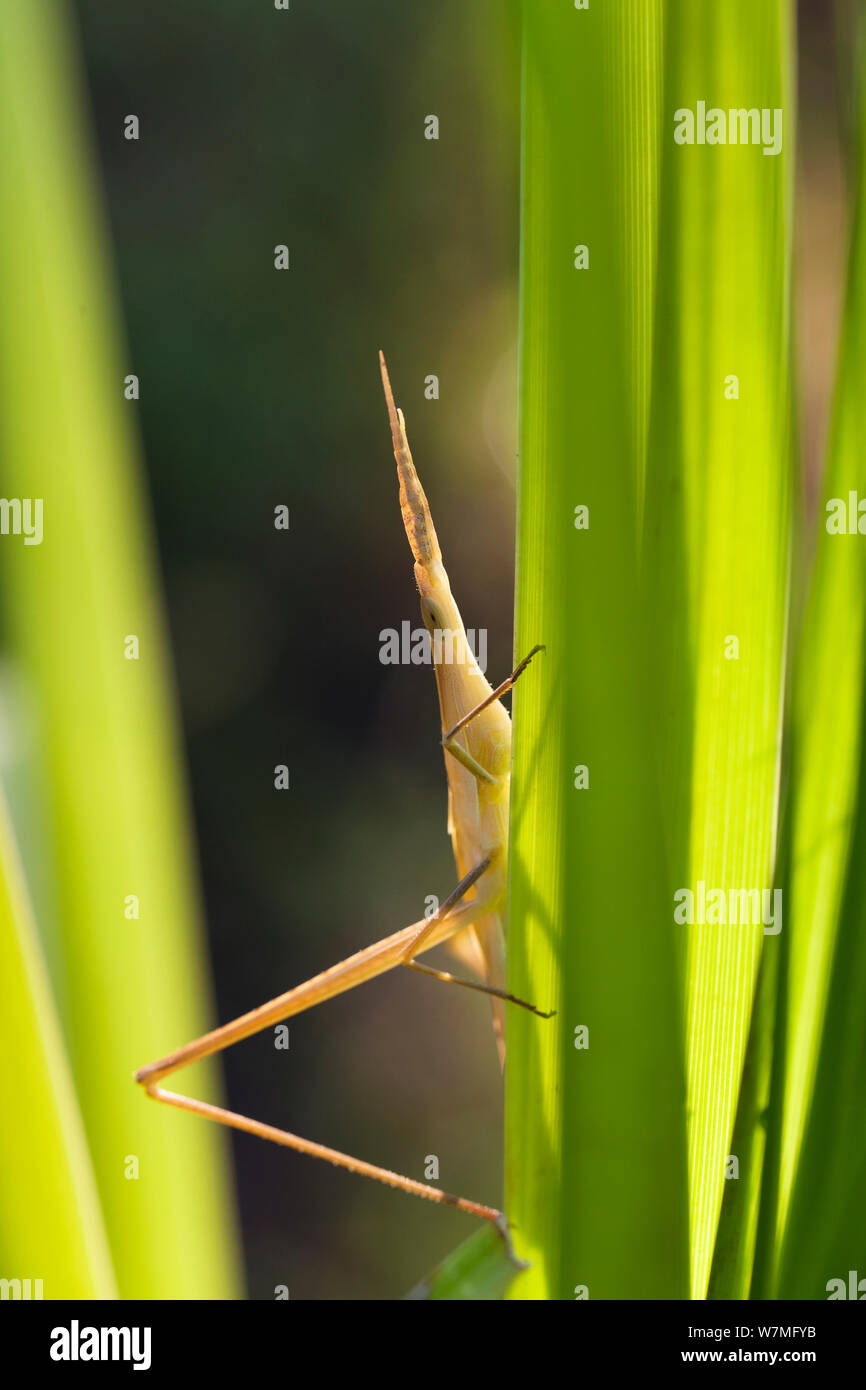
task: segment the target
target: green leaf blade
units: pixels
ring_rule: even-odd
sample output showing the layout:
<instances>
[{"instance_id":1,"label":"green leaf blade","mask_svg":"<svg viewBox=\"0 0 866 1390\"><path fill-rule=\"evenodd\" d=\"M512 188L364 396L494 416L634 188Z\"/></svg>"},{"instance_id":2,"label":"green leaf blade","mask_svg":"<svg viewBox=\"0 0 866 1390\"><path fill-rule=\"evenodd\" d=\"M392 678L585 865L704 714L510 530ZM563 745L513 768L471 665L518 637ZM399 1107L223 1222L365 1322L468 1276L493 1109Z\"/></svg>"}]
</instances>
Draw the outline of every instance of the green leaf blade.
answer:
<instances>
[{"instance_id":1,"label":"green leaf blade","mask_svg":"<svg viewBox=\"0 0 866 1390\"><path fill-rule=\"evenodd\" d=\"M659 84L650 67L638 107L629 100L629 72L658 50L658 9L637 5L581 12L552 3L530 4L525 13L520 465L516 651L544 642L548 650L516 688L509 914L509 988L557 1015L552 1021L510 1016L506 1076L506 1213L513 1223L516 1249L533 1267L509 1289L509 1298L572 1299L586 1289L590 1298L675 1298L687 1288L686 1193L681 1039L675 939L666 883L647 703L643 695L636 536L647 405L637 384L648 376L655 204L642 201L654 184L655 141L641 138ZM575 529L575 505L589 507L589 529ZM589 249L589 269L574 268L575 244ZM575 788L575 765L588 766L589 788ZM622 215L626 208L643 209L639 230ZM577 1048L584 1027L589 1046Z\"/></svg>"},{"instance_id":2,"label":"green leaf blade","mask_svg":"<svg viewBox=\"0 0 866 1390\"><path fill-rule=\"evenodd\" d=\"M229 1297L237 1290L234 1237L223 1137L206 1125L158 1108L133 1083L134 1070L204 1031L209 1019L186 810L178 772L178 745L146 501L138 469L132 404L123 398L127 359L115 323L105 235L97 210L92 163L82 123L83 101L63 4L15 7L3 16L0 52L0 275L5 310L0 319L0 444L7 493L44 500L43 543L2 552L10 653L27 675L44 753L45 783L40 789L49 814L55 873L66 1037L122 1297ZM131 633L138 637L140 659L125 660L124 644ZM133 895L142 905L137 919L125 911Z\"/></svg>"},{"instance_id":3,"label":"green leaf blade","mask_svg":"<svg viewBox=\"0 0 866 1390\"><path fill-rule=\"evenodd\" d=\"M759 8L737 0L723 11L673 1L669 4L656 334L658 357L654 383L644 560L660 676L668 839L676 889L767 890L773 888L786 647L791 498L789 296L790 268L790 186L793 158L790 9L783 0ZM705 1298L724 1188L763 937L761 925L708 925L682 926L687 942L686 993L693 1298ZM674 112L691 110L697 131L701 101L708 109L782 111L782 148L772 156L755 144L676 144Z\"/></svg>"},{"instance_id":4,"label":"green leaf blade","mask_svg":"<svg viewBox=\"0 0 866 1390\"><path fill-rule=\"evenodd\" d=\"M0 798L0 1025L4 1062L3 1117L0 1127L0 1277L42 1281L42 1296L47 1299L115 1298L114 1274L95 1180L51 989L40 949L4 801Z\"/></svg>"}]
</instances>

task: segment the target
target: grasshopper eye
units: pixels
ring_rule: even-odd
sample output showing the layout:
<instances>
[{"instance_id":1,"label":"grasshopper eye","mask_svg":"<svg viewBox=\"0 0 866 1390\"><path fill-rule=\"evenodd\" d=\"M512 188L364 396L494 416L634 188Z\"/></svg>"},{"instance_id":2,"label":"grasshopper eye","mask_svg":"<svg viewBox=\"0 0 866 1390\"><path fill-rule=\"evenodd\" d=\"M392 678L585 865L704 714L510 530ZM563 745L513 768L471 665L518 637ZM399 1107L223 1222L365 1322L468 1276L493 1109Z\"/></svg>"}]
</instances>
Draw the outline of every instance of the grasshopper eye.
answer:
<instances>
[{"instance_id":1,"label":"grasshopper eye","mask_svg":"<svg viewBox=\"0 0 866 1390\"><path fill-rule=\"evenodd\" d=\"M436 630L443 630L447 627L441 610L437 604L428 598L423 597L420 604L422 619L428 631L432 633Z\"/></svg>"}]
</instances>

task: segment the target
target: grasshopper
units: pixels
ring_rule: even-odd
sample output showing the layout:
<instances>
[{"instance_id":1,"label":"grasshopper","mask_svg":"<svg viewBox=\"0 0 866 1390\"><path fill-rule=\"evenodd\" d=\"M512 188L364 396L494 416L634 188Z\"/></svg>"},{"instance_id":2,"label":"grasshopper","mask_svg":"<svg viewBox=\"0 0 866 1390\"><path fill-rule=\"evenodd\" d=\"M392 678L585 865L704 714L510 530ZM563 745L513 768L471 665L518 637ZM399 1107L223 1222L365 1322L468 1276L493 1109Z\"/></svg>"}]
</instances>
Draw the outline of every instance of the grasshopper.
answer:
<instances>
[{"instance_id":1,"label":"grasshopper","mask_svg":"<svg viewBox=\"0 0 866 1390\"><path fill-rule=\"evenodd\" d=\"M505 987L505 913L511 752L511 718L500 700L541 648L537 645L495 689L490 686L471 651L445 568L427 500L413 464L402 411L396 407L383 353L379 360L397 467L401 515L412 552L423 621L430 634L439 701L448 790L448 831L452 841L459 883L433 914L360 951L313 978L139 1070L134 1077L152 1099L304 1153L426 1199L457 1208L505 1229L504 1217L498 1210L444 1191L223 1108L165 1089L161 1083L174 1072L396 967L404 966L438 979L487 993L491 998L495 1036L501 1064L504 1060L504 1006L507 1001L549 1018L532 1005L509 994ZM467 980L420 963L415 957L446 940L478 979Z\"/></svg>"}]
</instances>

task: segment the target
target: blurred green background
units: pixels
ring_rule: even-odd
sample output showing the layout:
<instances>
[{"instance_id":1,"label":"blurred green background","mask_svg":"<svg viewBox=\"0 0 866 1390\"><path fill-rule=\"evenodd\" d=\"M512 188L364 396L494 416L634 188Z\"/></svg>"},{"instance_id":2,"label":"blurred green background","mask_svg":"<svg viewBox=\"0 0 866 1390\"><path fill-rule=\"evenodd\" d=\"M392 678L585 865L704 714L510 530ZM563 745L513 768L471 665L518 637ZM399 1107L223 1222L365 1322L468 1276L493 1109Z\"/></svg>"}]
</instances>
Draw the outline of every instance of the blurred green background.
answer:
<instances>
[{"instance_id":1,"label":"blurred green background","mask_svg":"<svg viewBox=\"0 0 866 1390\"><path fill-rule=\"evenodd\" d=\"M377 370L376 349L385 349L465 621L488 628L490 673L510 670L514 514L519 71L516 25L501 4L294 3L288 13L236 0L120 7L84 0L77 7L129 346L127 370L141 377L140 421L178 675L220 1021L228 1019L422 914L426 894L446 895L454 881L432 671L379 663L379 632L419 613ZM269 1033L231 1050L223 1063L230 1107L418 1177L436 1153L444 1187L495 1202L501 1193L501 1084L486 1002L409 974L381 980L291 1022L290 1051L277 1053ZM470 1229L467 1221L243 1136L233 1146L250 1296L271 1299L275 1284L287 1284L292 1298L377 1298L401 1295ZM290 506L291 531L273 530L273 507ZM273 766L289 765L291 790L273 790ZM288 244L292 269L275 271L273 247ZM139 115L141 140L123 139L124 116ZM440 401L424 400L427 374L439 375ZM440 141L424 139L424 117L439 116ZM171 1127L200 1122L166 1112Z\"/></svg>"}]
</instances>

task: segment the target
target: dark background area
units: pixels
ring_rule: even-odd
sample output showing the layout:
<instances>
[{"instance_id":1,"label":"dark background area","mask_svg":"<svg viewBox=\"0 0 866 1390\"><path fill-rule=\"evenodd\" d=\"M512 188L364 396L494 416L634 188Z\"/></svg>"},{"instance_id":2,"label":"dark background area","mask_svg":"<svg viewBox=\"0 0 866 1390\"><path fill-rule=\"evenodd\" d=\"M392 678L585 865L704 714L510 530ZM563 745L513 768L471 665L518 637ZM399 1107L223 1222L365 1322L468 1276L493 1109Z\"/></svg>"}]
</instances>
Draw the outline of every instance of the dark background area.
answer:
<instances>
[{"instance_id":1,"label":"dark background area","mask_svg":"<svg viewBox=\"0 0 866 1390\"><path fill-rule=\"evenodd\" d=\"M141 380L139 416L178 677L219 1021L225 1021L422 915L427 894L446 895L455 881L432 671L379 663L380 629L420 620L376 361L384 347L466 624L487 627L491 676L510 670L516 417L516 310L519 86L516 33L508 5L450 0L436 6L315 0L276 12L269 0L152 0L145 6L78 0L77 9L127 333L129 367ZM438 1154L442 1186L495 1204L501 1199L501 1081L485 1000L402 971L290 1021L290 1051L277 1052L269 1032L225 1054L225 1083L230 1107L422 1179L426 1154ZM473 1228L472 1221L243 1136L233 1146L250 1297L270 1298L279 1283L295 1298L399 1297ZM275 505L290 506L290 532L274 531ZM274 790L274 766L290 767L291 790ZM289 246L291 270L274 270L275 245ZM439 142L424 139L424 116L440 117ZM125 115L140 117L140 140L124 140ZM440 400L424 400L424 377L439 375Z\"/></svg>"}]
</instances>

